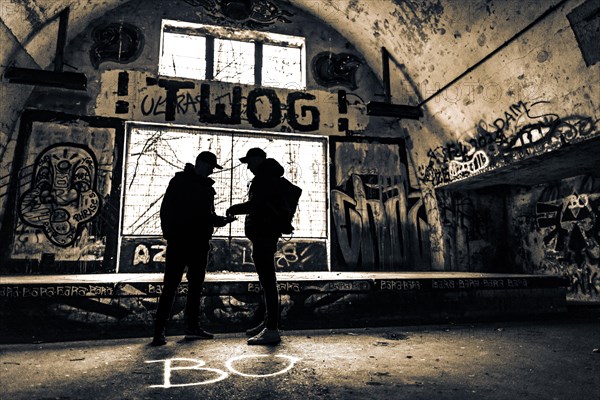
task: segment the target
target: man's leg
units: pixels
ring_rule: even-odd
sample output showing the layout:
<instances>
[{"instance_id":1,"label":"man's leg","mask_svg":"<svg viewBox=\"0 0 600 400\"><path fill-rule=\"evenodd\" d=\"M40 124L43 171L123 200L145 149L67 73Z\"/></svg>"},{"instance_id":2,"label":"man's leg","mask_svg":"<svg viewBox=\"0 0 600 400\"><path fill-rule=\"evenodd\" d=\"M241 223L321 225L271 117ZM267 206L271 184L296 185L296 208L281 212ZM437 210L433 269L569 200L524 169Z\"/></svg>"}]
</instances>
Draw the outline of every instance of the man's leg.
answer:
<instances>
[{"instance_id":1,"label":"man's leg","mask_svg":"<svg viewBox=\"0 0 600 400\"><path fill-rule=\"evenodd\" d=\"M169 319L172 307L176 294L178 285L180 284L185 266L185 262L181 251L180 244L176 243L171 243L167 245L166 256L166 263L165 272L163 280L163 288L160 297L155 319L153 345L161 345L166 344L165 331L168 318Z\"/></svg>"},{"instance_id":2,"label":"man's leg","mask_svg":"<svg viewBox=\"0 0 600 400\"><path fill-rule=\"evenodd\" d=\"M197 339L209 339L214 338L212 334L203 330L199 325L200 307L201 298L206 271L209 251L210 249L209 239L200 243L196 242L190 245L188 253L188 271L186 275L188 282L188 292L185 311L186 335L186 339L190 340Z\"/></svg>"},{"instance_id":3,"label":"man's leg","mask_svg":"<svg viewBox=\"0 0 600 400\"><path fill-rule=\"evenodd\" d=\"M265 321L265 329L255 336L248 340L248 344L274 344L279 343L280 339L278 331L279 313L279 297L277 285L274 257L277 245L278 237L272 238L261 238L253 241L253 254L252 256L259 278L262 287L266 310Z\"/></svg>"}]
</instances>

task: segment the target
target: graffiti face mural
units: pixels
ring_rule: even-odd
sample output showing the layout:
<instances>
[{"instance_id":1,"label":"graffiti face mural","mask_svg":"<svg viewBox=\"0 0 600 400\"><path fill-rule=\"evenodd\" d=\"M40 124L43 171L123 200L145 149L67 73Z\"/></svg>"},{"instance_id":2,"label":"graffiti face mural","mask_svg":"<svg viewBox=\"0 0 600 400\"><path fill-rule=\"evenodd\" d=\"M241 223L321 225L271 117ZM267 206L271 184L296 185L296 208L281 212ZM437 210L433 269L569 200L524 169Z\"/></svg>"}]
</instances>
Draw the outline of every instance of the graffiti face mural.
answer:
<instances>
[{"instance_id":1,"label":"graffiti face mural","mask_svg":"<svg viewBox=\"0 0 600 400\"><path fill-rule=\"evenodd\" d=\"M66 247L74 243L82 225L96 216L100 209L100 198L95 187L97 168L97 163L91 151L83 146L75 144L59 144L47 148L37 157L34 169L32 187L22 195L19 201L19 210L22 221L29 226L40 228L49 240L54 244L61 247Z\"/></svg>"}]
</instances>

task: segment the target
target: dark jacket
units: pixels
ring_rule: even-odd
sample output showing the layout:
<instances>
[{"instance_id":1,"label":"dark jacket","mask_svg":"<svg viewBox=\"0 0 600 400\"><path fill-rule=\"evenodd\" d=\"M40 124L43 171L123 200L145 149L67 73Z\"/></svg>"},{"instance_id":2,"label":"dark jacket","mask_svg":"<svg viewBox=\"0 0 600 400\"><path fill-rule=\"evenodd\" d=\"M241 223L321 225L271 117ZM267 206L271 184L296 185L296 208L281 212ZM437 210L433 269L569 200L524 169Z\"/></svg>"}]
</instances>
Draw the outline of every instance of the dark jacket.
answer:
<instances>
[{"instance_id":1,"label":"dark jacket","mask_svg":"<svg viewBox=\"0 0 600 400\"><path fill-rule=\"evenodd\" d=\"M259 166L249 188L248 201L243 203L232 206L231 210L235 214L247 214L245 221L245 233L248 238L267 237L281 236L281 220L276 215L277 203L282 200L277 195L276 187L284 173L283 167L274 159L268 158Z\"/></svg>"},{"instance_id":2,"label":"dark jacket","mask_svg":"<svg viewBox=\"0 0 600 400\"><path fill-rule=\"evenodd\" d=\"M163 198L160 211L161 223L164 238L169 241L184 240L209 240L213 233L215 220L214 201L216 192L213 187L214 180L197 175L194 171L194 165L187 163L183 171L177 172L170 182Z\"/></svg>"}]
</instances>

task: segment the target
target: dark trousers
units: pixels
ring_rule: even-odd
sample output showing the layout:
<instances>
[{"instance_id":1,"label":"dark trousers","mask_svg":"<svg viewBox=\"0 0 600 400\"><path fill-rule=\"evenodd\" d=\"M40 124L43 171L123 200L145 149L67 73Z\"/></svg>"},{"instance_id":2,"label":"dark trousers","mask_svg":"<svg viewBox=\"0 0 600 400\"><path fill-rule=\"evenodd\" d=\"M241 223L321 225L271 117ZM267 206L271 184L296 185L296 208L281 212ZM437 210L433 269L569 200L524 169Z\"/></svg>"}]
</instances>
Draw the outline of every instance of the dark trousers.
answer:
<instances>
[{"instance_id":1,"label":"dark trousers","mask_svg":"<svg viewBox=\"0 0 600 400\"><path fill-rule=\"evenodd\" d=\"M252 245L252 257L259 279L261 285L263 289L263 298L266 310L265 315L265 324L268 329L277 329L279 318L279 297L276 276L276 270L274 257L277 247L278 237L261 237L251 239Z\"/></svg>"},{"instance_id":2,"label":"dark trousers","mask_svg":"<svg viewBox=\"0 0 600 400\"><path fill-rule=\"evenodd\" d=\"M163 283L164 285L160 297L155 319L155 329L164 329L169 318L178 287L181 282L186 265L187 271L186 275L188 282L188 290L185 311L185 319L188 326L197 324L199 316L201 295L206 272L209 250L210 248L209 239L200 241L177 241L168 243L166 251L166 265Z\"/></svg>"}]
</instances>

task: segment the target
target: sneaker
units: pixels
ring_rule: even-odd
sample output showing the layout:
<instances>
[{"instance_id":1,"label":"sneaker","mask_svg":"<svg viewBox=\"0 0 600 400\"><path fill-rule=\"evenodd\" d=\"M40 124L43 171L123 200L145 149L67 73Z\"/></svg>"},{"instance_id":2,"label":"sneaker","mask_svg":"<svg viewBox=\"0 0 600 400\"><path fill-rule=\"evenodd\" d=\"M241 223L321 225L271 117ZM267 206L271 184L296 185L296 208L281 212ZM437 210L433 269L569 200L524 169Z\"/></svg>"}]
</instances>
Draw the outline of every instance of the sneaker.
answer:
<instances>
[{"instance_id":1,"label":"sneaker","mask_svg":"<svg viewBox=\"0 0 600 400\"><path fill-rule=\"evenodd\" d=\"M257 326L253 328L246 330L246 335L252 337L257 335L265 328L265 324L264 321Z\"/></svg>"},{"instance_id":2,"label":"sneaker","mask_svg":"<svg viewBox=\"0 0 600 400\"><path fill-rule=\"evenodd\" d=\"M195 327L189 327L185 329L185 340L211 339L213 339L214 335L204 330L198 326L193 326Z\"/></svg>"},{"instance_id":3,"label":"sneaker","mask_svg":"<svg viewBox=\"0 0 600 400\"><path fill-rule=\"evenodd\" d=\"M277 329L269 329L265 328L258 334L248 339L248 345L274 345L279 344L281 340L279 332Z\"/></svg>"},{"instance_id":4,"label":"sneaker","mask_svg":"<svg viewBox=\"0 0 600 400\"><path fill-rule=\"evenodd\" d=\"M160 336L158 337L154 337L151 343L149 344L152 346L161 346L166 345L167 341L165 337L164 336Z\"/></svg>"},{"instance_id":5,"label":"sneaker","mask_svg":"<svg viewBox=\"0 0 600 400\"><path fill-rule=\"evenodd\" d=\"M165 329L156 329L154 335L152 342L149 344L152 346L162 346L166 344L167 342L165 334Z\"/></svg>"}]
</instances>

